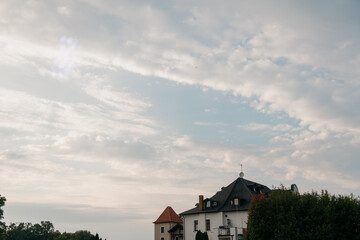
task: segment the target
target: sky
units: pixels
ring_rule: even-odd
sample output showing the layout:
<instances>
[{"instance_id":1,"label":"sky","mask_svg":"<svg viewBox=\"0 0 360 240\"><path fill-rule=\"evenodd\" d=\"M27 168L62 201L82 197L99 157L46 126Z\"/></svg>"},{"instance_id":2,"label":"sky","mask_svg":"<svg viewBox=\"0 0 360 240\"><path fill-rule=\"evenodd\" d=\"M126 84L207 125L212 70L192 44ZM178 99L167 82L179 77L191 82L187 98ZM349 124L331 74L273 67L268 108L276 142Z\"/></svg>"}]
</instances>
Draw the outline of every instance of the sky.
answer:
<instances>
[{"instance_id":1,"label":"sky","mask_svg":"<svg viewBox=\"0 0 360 240\"><path fill-rule=\"evenodd\" d=\"M272 187L296 183L301 193L327 189L331 194L360 195L360 27L359 1L342 0L298 1L187 1L163 1L67 0L61 1L5 0L0 2L0 194L7 198L4 214L6 223L51 221L57 230L71 232L85 228L109 240L126 239L153 240L153 222L168 205L178 213L193 208L200 194L209 197L238 178L242 163L245 178Z\"/></svg>"}]
</instances>

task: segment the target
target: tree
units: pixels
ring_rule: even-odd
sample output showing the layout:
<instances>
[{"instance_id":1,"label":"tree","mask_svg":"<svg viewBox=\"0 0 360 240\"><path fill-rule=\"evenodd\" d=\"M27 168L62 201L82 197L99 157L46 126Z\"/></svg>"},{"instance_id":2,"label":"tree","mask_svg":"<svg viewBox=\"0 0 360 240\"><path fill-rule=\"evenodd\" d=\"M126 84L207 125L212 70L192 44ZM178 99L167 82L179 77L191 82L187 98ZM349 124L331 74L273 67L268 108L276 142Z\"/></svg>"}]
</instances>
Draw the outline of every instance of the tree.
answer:
<instances>
[{"instance_id":1,"label":"tree","mask_svg":"<svg viewBox=\"0 0 360 240\"><path fill-rule=\"evenodd\" d=\"M258 195L253 198L249 211L248 222L248 240L255 240L261 239L270 240L296 240L307 239L311 240L334 239L353 239L360 240L360 201L352 196L331 196L326 190L319 194L315 192L303 194L304 195L296 194L283 188L271 191L268 197L262 195Z\"/></svg>"},{"instance_id":2,"label":"tree","mask_svg":"<svg viewBox=\"0 0 360 240\"><path fill-rule=\"evenodd\" d=\"M81 230L74 233L65 233L67 232L61 234L59 231L55 231L52 222L44 221L39 224L23 223L14 224L14 223L10 224L7 230L4 240L103 240L97 235L99 234L93 235L89 231L85 231Z\"/></svg>"},{"instance_id":3,"label":"tree","mask_svg":"<svg viewBox=\"0 0 360 240\"><path fill-rule=\"evenodd\" d=\"M202 233L200 230L198 230L196 236L195 235L195 240L209 240L207 232Z\"/></svg>"},{"instance_id":4,"label":"tree","mask_svg":"<svg viewBox=\"0 0 360 240\"><path fill-rule=\"evenodd\" d=\"M2 240L4 235L6 231L6 225L5 223L1 221L3 218L3 211L2 207L5 205L6 199L5 197L0 195L0 236L0 240Z\"/></svg>"},{"instance_id":5,"label":"tree","mask_svg":"<svg viewBox=\"0 0 360 240\"><path fill-rule=\"evenodd\" d=\"M97 233L95 236L88 231L78 231L74 233L60 233L59 231L55 231L54 227L52 223L48 221L41 221L39 225L39 223L34 224L30 223L12 223L8 226L5 225L5 223L0 221L0 240L102 240ZM0 195L0 220L3 219L3 212L2 208L5 204L6 198Z\"/></svg>"}]
</instances>

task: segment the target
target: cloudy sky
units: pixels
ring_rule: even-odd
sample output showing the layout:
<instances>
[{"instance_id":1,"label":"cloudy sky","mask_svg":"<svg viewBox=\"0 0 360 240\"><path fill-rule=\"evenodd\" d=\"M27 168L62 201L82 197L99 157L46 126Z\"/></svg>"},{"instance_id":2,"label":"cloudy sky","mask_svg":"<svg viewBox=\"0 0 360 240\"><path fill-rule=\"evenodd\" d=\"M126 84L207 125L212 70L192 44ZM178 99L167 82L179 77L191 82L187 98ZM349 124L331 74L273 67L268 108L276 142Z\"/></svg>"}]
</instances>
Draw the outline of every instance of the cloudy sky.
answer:
<instances>
[{"instance_id":1,"label":"cloudy sky","mask_svg":"<svg viewBox=\"0 0 360 240\"><path fill-rule=\"evenodd\" d=\"M328 190L334 194L360 194L360 45L360 5L358 1L193 1L122 1L102 0L66 1L6 0L0 3L0 194L6 196L5 221L10 222L51 220L59 231L91 230L110 240L123 239L153 239L153 222L169 204L179 213L193 207L200 193L208 197L237 178L242 163L246 178L270 186L297 184L301 192Z\"/></svg>"}]
</instances>

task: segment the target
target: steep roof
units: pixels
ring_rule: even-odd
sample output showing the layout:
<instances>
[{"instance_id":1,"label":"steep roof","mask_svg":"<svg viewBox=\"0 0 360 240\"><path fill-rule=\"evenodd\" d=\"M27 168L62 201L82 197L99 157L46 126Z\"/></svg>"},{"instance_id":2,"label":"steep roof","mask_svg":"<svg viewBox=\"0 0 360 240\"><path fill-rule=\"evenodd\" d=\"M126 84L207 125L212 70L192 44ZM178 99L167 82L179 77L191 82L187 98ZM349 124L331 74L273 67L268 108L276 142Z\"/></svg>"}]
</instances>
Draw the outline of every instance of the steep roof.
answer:
<instances>
[{"instance_id":1,"label":"steep roof","mask_svg":"<svg viewBox=\"0 0 360 240\"><path fill-rule=\"evenodd\" d=\"M213 212L236 211L243 211L248 210L252 197L256 194L264 193L265 195L271 191L267 186L254 182L239 177L229 185L223 188L210 198L204 199L203 203L204 209L200 210L198 206L182 213L179 215L184 215L195 214L205 212ZM236 197L240 203L238 205L232 204L232 202ZM210 201L210 206L206 205Z\"/></svg>"},{"instance_id":2,"label":"steep roof","mask_svg":"<svg viewBox=\"0 0 360 240\"><path fill-rule=\"evenodd\" d=\"M179 223L175 223L177 224L175 225L169 230L167 231L170 233L172 233L179 229L182 230L183 230L183 224Z\"/></svg>"},{"instance_id":3,"label":"steep roof","mask_svg":"<svg viewBox=\"0 0 360 240\"><path fill-rule=\"evenodd\" d=\"M158 223L173 222L182 224L182 221L172 208L169 206L166 207L166 208L154 223Z\"/></svg>"}]
</instances>

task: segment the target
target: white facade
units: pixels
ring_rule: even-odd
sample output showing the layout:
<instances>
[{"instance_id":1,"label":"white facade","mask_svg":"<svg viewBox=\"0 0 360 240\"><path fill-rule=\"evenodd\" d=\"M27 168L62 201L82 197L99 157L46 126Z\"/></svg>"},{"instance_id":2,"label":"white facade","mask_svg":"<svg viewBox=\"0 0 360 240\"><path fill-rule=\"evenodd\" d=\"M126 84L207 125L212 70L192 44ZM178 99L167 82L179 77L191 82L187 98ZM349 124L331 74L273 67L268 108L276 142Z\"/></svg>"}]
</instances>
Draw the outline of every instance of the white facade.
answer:
<instances>
[{"instance_id":1,"label":"white facade","mask_svg":"<svg viewBox=\"0 0 360 240\"><path fill-rule=\"evenodd\" d=\"M206 232L210 240L241 240L247 234L243 231L247 229L248 212L253 196L260 194L267 194L272 191L266 186L243 178L243 174L240 174L240 177L227 186L222 188L213 197L204 199L204 195L199 195L199 200L195 208L190 209L180 214L183 218L185 240L195 240L196 235L198 230L202 232Z\"/></svg>"},{"instance_id":2,"label":"white facade","mask_svg":"<svg viewBox=\"0 0 360 240\"><path fill-rule=\"evenodd\" d=\"M185 240L194 240L197 232L196 230L199 230L202 232L207 232L209 240L218 240L220 234L224 236L219 238L224 239L236 240L235 233L235 228L237 228L237 234L243 234L242 229L247 227L247 223L248 211L233 211L231 212L221 212L207 213L203 213L188 215L183 215ZM210 220L210 230L206 230L206 219ZM194 227L194 221L198 221L198 228L196 229ZM229 230L226 230L220 227L228 227ZM227 233L230 235L227 238ZM225 232L229 231L231 232Z\"/></svg>"}]
</instances>

